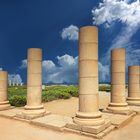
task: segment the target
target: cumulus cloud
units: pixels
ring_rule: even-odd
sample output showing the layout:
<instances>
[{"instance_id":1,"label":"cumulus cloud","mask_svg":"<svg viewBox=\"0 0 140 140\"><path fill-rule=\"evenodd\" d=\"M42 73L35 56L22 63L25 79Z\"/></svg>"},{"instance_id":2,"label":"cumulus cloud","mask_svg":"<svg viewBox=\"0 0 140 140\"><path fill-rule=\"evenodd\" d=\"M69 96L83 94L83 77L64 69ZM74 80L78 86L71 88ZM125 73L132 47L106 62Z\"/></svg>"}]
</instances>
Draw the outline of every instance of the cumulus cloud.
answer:
<instances>
[{"instance_id":1,"label":"cumulus cloud","mask_svg":"<svg viewBox=\"0 0 140 140\"><path fill-rule=\"evenodd\" d=\"M74 41L78 40L78 36L79 28L78 27L74 25L70 25L70 26L63 29L61 33L61 35L62 39L66 39Z\"/></svg>"},{"instance_id":2,"label":"cumulus cloud","mask_svg":"<svg viewBox=\"0 0 140 140\"><path fill-rule=\"evenodd\" d=\"M77 83L78 81L78 57L74 57L67 54L66 54L62 56L57 56L56 59L57 59L57 63L52 62L54 61L48 60L43 60L42 63L42 70L43 74L42 75L43 79L43 83ZM24 68L27 67L27 62L26 65Z\"/></svg>"},{"instance_id":3,"label":"cumulus cloud","mask_svg":"<svg viewBox=\"0 0 140 140\"><path fill-rule=\"evenodd\" d=\"M21 74L8 74L8 83L11 85L12 84L16 85L14 84L18 84L18 85L22 84L22 79L20 75ZM4 68L0 68L0 71L4 70L2 69ZM25 65L25 67L26 67L26 66Z\"/></svg>"},{"instance_id":4,"label":"cumulus cloud","mask_svg":"<svg viewBox=\"0 0 140 140\"><path fill-rule=\"evenodd\" d=\"M126 48L126 55L127 53L126 60L127 66L130 65L138 65L140 60L139 56L140 50L135 47L134 43L131 42L131 39L138 30L140 27L140 1L138 0L133 1L129 0L103 0L99 5L98 7L93 9L92 11L93 17L93 24L98 25L105 25L105 28L109 28L111 29L112 25L111 27L112 23L115 27L115 23L116 21L121 23L122 25L122 27L120 31L116 36L114 40L113 38L112 44L108 49L108 50L104 56L102 57L101 62L104 67L109 64L110 56L110 50L114 48L119 48L123 47Z\"/></svg>"},{"instance_id":5,"label":"cumulus cloud","mask_svg":"<svg viewBox=\"0 0 140 140\"><path fill-rule=\"evenodd\" d=\"M43 83L78 83L78 56L74 57L67 54L66 54L62 56L57 56L56 59L57 59L57 63L52 62L54 61L48 60L43 60L42 63L42 73ZM100 82L105 82L109 74L109 65L103 65L100 61L98 65L99 67L99 78ZM27 68L27 65L26 66Z\"/></svg>"},{"instance_id":6,"label":"cumulus cloud","mask_svg":"<svg viewBox=\"0 0 140 140\"><path fill-rule=\"evenodd\" d=\"M56 65L53 61L49 60L44 60L43 63L43 82L46 83L77 83L78 81L78 57L74 57L67 54L66 54L62 56L58 56L56 57L57 61L57 63Z\"/></svg>"},{"instance_id":7,"label":"cumulus cloud","mask_svg":"<svg viewBox=\"0 0 140 140\"><path fill-rule=\"evenodd\" d=\"M61 83L65 82L68 83L77 83L78 81L78 57L74 57L66 54L62 56L57 56L59 67L56 68L58 69L57 74L56 74L51 77L55 80L57 79L56 83L58 80L58 83L60 78L61 80L60 84Z\"/></svg>"},{"instance_id":8,"label":"cumulus cloud","mask_svg":"<svg viewBox=\"0 0 140 140\"><path fill-rule=\"evenodd\" d=\"M103 0L103 2L99 3L99 7L92 10L93 18L93 23L98 25L106 23L108 26L113 22L117 20L130 26L136 26L140 24L140 1L138 0L134 1L130 3L129 1L125 0Z\"/></svg>"},{"instance_id":9,"label":"cumulus cloud","mask_svg":"<svg viewBox=\"0 0 140 140\"><path fill-rule=\"evenodd\" d=\"M123 25L122 25L123 27L119 34L116 37L112 42L112 44L109 50L113 48L126 47L129 42L131 38L137 31L140 27L140 1L138 0L134 1L130 3L130 1L126 0L103 0L103 2L99 3L99 5L98 7L93 9L92 11L93 17L93 24L99 25L103 24L108 26L106 27L110 27L110 25L116 21L120 21Z\"/></svg>"},{"instance_id":10,"label":"cumulus cloud","mask_svg":"<svg viewBox=\"0 0 140 140\"><path fill-rule=\"evenodd\" d=\"M8 77L9 84L14 84L15 86L15 84L19 85L22 84L22 79L20 75L18 74L9 74Z\"/></svg>"}]
</instances>

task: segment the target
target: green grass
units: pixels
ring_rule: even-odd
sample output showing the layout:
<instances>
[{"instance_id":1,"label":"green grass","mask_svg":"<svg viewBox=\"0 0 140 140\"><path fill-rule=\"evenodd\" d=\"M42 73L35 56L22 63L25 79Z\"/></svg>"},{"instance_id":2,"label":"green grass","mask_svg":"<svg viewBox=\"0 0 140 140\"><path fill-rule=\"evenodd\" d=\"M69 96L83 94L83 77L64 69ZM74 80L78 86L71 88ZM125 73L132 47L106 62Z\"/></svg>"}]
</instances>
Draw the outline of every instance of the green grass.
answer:
<instances>
[{"instance_id":1,"label":"green grass","mask_svg":"<svg viewBox=\"0 0 140 140\"><path fill-rule=\"evenodd\" d=\"M111 90L111 85L100 85L99 87L99 91L103 91L110 92Z\"/></svg>"},{"instance_id":2,"label":"green grass","mask_svg":"<svg viewBox=\"0 0 140 140\"><path fill-rule=\"evenodd\" d=\"M74 86L72 85L70 86L49 86L45 88L42 92L42 100L43 102L47 102L59 99L68 99L72 97L78 97L78 86ZM18 86L12 87L12 86L8 88L8 98L10 102L11 105L19 107L22 106L26 105L26 98L27 90L26 86ZM110 92L111 87L109 86L111 85L100 85L99 87L99 91L105 91Z\"/></svg>"},{"instance_id":3,"label":"green grass","mask_svg":"<svg viewBox=\"0 0 140 140\"><path fill-rule=\"evenodd\" d=\"M50 86L46 88L42 91L42 101L44 102L48 102L53 100L62 99L68 99L73 96L74 97L78 97L78 87L76 86ZM18 86L12 87L12 86L8 88L8 98L9 100L11 105L16 106L18 107L23 106L25 105L27 101L26 100L26 96L27 90L26 86Z\"/></svg>"},{"instance_id":4,"label":"green grass","mask_svg":"<svg viewBox=\"0 0 140 140\"><path fill-rule=\"evenodd\" d=\"M18 107L26 105L26 96L27 90L26 86L14 86L16 87L11 86L9 87L8 88L8 97L9 101L12 106L17 106Z\"/></svg>"}]
</instances>

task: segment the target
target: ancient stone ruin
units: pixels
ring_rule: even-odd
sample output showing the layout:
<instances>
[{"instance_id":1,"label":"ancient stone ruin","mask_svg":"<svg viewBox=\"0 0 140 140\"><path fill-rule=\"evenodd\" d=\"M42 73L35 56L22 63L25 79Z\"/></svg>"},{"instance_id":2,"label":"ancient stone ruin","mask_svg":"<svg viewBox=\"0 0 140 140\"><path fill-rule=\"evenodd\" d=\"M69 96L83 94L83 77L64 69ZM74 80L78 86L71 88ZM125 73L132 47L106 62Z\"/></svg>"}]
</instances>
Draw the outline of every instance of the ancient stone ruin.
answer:
<instances>
[{"instance_id":1,"label":"ancient stone ruin","mask_svg":"<svg viewBox=\"0 0 140 140\"><path fill-rule=\"evenodd\" d=\"M79 36L79 109L75 114L75 118L69 118L70 121L66 121L61 125L57 126L59 119L55 125L56 121L52 119L53 123L43 122L52 116L50 112L45 110L41 100L42 94L42 50L39 48L32 48L28 49L27 62L28 63L27 70L27 105L19 112L11 117L18 119L28 120L38 125L40 124L47 127L55 128L63 127L63 131L74 132L85 135L91 136L97 138L101 138L120 125L125 122L128 122L138 111L135 110L135 105L140 107L140 66L129 66L128 73L128 98L125 90L126 83L125 82L125 57L126 53L124 48L119 48L111 50L111 65L110 69L111 81L111 101L106 109L102 110L102 112L99 111L99 99L98 82L99 84L98 76L99 78L98 71L98 28L94 26L85 26L80 29ZM8 77L6 71L0 71L0 110L12 110L7 97L7 93ZM33 120L36 118L40 118L40 120ZM59 118L65 118L60 116ZM41 121L41 123L38 122Z\"/></svg>"}]
</instances>

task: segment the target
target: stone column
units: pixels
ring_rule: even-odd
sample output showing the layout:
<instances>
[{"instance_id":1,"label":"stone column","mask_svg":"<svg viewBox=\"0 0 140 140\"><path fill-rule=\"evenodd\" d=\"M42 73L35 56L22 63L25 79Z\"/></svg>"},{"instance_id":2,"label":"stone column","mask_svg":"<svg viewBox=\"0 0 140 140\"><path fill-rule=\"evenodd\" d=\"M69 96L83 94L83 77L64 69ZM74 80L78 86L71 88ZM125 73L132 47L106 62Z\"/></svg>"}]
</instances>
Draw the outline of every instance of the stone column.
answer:
<instances>
[{"instance_id":1,"label":"stone column","mask_svg":"<svg viewBox=\"0 0 140 140\"><path fill-rule=\"evenodd\" d=\"M0 71L0 110L3 110L11 108L10 107L10 106L7 96L7 94L8 90L7 92L8 82L8 75L6 71Z\"/></svg>"},{"instance_id":2,"label":"stone column","mask_svg":"<svg viewBox=\"0 0 140 140\"><path fill-rule=\"evenodd\" d=\"M130 110L129 109L128 105L126 101L125 92L125 49L123 48L117 48L119 49L115 49L111 50L111 102L108 107L107 109L110 110L115 113L115 112L118 113L122 113L126 111L126 112Z\"/></svg>"},{"instance_id":3,"label":"stone column","mask_svg":"<svg viewBox=\"0 0 140 140\"><path fill-rule=\"evenodd\" d=\"M140 105L140 66L129 66L128 69L128 96L127 101L129 105Z\"/></svg>"},{"instance_id":4,"label":"stone column","mask_svg":"<svg viewBox=\"0 0 140 140\"><path fill-rule=\"evenodd\" d=\"M27 75L28 73L27 80L27 105L25 107L25 111L22 113L26 116L43 116L45 113L46 112L42 103L42 50L38 48L32 48L28 49L28 56L27 63L28 63L27 70Z\"/></svg>"},{"instance_id":5,"label":"stone column","mask_svg":"<svg viewBox=\"0 0 140 140\"><path fill-rule=\"evenodd\" d=\"M74 122L80 125L99 125L104 124L105 121L104 120L102 117L101 113L99 111L99 105L98 86L98 28L94 26L85 26L87 27L83 27L80 29L79 38L79 110L76 114L76 117L74 118Z\"/></svg>"}]
</instances>

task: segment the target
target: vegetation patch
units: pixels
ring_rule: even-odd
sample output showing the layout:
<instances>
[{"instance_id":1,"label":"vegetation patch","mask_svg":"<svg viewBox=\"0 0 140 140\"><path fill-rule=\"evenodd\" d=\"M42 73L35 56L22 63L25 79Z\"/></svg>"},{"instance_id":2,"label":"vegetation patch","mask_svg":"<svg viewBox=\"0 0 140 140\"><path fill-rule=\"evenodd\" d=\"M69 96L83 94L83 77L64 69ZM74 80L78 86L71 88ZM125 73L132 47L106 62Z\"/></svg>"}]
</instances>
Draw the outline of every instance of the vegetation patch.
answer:
<instances>
[{"instance_id":1,"label":"vegetation patch","mask_svg":"<svg viewBox=\"0 0 140 140\"><path fill-rule=\"evenodd\" d=\"M49 86L44 89L43 88L42 95L42 100L43 102L47 102L59 99L68 99L73 96L74 97L78 97L78 87L76 86ZM27 90L26 86L18 86L12 87L12 86L8 88L8 98L10 102L10 103L12 106L16 106L18 107L26 105L26 98Z\"/></svg>"},{"instance_id":2,"label":"vegetation patch","mask_svg":"<svg viewBox=\"0 0 140 140\"><path fill-rule=\"evenodd\" d=\"M42 100L43 102L47 102L60 99L68 99L72 97L78 97L78 86L71 85L69 86L47 86L44 90L43 88L42 95ZM10 102L11 105L19 107L22 106L26 105L26 98L27 90L26 86L12 86L8 88L8 98ZM111 86L109 85L100 85L99 87L99 91L103 91L110 92L111 88Z\"/></svg>"},{"instance_id":3,"label":"vegetation patch","mask_svg":"<svg viewBox=\"0 0 140 140\"><path fill-rule=\"evenodd\" d=\"M14 95L15 96L11 96L9 99L10 104L13 106L19 107L27 105L26 104L26 97L24 96L20 96Z\"/></svg>"},{"instance_id":4,"label":"vegetation patch","mask_svg":"<svg viewBox=\"0 0 140 140\"><path fill-rule=\"evenodd\" d=\"M103 91L110 92L111 90L111 85L100 85L99 87L99 91Z\"/></svg>"}]
</instances>

